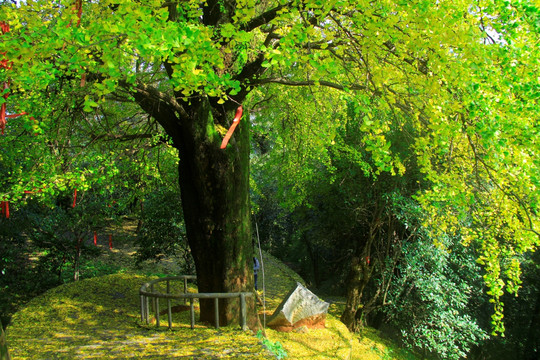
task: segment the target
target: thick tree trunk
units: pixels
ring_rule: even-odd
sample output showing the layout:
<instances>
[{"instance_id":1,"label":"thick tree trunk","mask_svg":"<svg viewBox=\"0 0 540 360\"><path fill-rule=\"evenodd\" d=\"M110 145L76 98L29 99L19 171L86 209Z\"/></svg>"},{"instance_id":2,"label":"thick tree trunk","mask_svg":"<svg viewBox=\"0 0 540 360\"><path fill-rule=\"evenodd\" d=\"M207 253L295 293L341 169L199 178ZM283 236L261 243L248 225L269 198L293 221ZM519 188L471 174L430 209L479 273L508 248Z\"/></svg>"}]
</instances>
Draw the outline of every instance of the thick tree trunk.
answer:
<instances>
[{"instance_id":1,"label":"thick tree trunk","mask_svg":"<svg viewBox=\"0 0 540 360\"><path fill-rule=\"evenodd\" d=\"M251 239L249 201L249 124L246 116L242 119L226 149L219 149L222 135L217 132L215 123L230 124L234 116L234 111L217 111L211 107L208 99L203 99L197 104L192 104L191 121L185 122L182 131L182 139L175 140L180 152L179 172L183 208L188 240L194 258L200 292L237 292L254 290L253 269L253 249ZM226 301L220 301L220 324L239 323L239 299L233 299ZM214 309L213 301L201 301L201 321L214 322ZM248 298L248 308L249 326L253 328L257 324L254 298ZM226 117L220 119L213 117Z\"/></svg>"}]
</instances>

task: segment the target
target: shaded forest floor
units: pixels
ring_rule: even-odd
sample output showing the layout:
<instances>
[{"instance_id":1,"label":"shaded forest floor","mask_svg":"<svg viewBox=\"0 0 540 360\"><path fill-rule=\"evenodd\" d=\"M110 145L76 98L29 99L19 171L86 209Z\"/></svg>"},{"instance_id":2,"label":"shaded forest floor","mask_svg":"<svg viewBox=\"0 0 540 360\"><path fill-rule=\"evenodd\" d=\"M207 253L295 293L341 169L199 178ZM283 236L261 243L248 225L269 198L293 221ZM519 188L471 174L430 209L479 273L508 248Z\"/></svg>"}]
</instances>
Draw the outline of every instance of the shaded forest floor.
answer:
<instances>
[{"instance_id":1,"label":"shaded forest floor","mask_svg":"<svg viewBox=\"0 0 540 360\"><path fill-rule=\"evenodd\" d=\"M239 327L215 328L197 323L194 331L190 329L189 312L173 313L173 330L168 330L166 321L161 321L161 328L141 323L138 291L142 283L158 276L180 274L174 259L166 259L158 263L148 261L136 267L133 255L136 249L132 243L135 224L127 224L120 232L116 231L113 240L113 248L109 250L107 237L99 236L98 246L103 249L102 255L92 262L96 272L106 269L114 274L92 278L56 287L33 299L22 309L15 314L6 332L11 354L14 359L186 359L267 359L273 357L251 331L242 332ZM266 328L268 339L273 343L279 342L291 359L415 359L410 353L396 349L394 345L379 338L375 331L367 329L363 336L351 334L338 319L344 305L344 299L332 298L328 316L326 329L303 332L280 333ZM268 254L263 255L265 273L265 307L258 310L263 323L265 314L269 316L298 281L304 283L302 279L283 263ZM92 271L92 266L86 266L87 271Z\"/></svg>"}]
</instances>

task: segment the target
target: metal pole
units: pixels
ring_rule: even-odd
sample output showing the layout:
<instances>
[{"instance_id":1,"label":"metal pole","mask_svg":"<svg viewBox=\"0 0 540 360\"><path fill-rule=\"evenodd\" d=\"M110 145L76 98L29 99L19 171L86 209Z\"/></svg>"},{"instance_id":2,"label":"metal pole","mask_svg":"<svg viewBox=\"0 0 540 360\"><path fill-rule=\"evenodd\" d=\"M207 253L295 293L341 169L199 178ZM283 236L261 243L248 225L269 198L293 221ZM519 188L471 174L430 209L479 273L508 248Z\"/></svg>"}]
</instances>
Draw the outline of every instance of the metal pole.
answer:
<instances>
[{"instance_id":1,"label":"metal pole","mask_svg":"<svg viewBox=\"0 0 540 360\"><path fill-rule=\"evenodd\" d=\"M219 299L216 297L215 299L214 297L215 315L215 326L217 330L219 327Z\"/></svg>"},{"instance_id":2,"label":"metal pole","mask_svg":"<svg viewBox=\"0 0 540 360\"><path fill-rule=\"evenodd\" d=\"M184 294L188 293L187 292L187 277L184 277ZM187 300L188 299L184 298L184 304L186 304Z\"/></svg>"},{"instance_id":3,"label":"metal pole","mask_svg":"<svg viewBox=\"0 0 540 360\"><path fill-rule=\"evenodd\" d=\"M156 298L152 297L152 311L155 311L155 299ZM152 284L150 288L150 291L153 295L154 291L154 284Z\"/></svg>"},{"instance_id":4,"label":"metal pole","mask_svg":"<svg viewBox=\"0 0 540 360\"><path fill-rule=\"evenodd\" d=\"M159 309L159 298L156 297L155 299L156 307L155 311L156 321L156 327L160 328L158 327L160 326Z\"/></svg>"},{"instance_id":5,"label":"metal pole","mask_svg":"<svg viewBox=\"0 0 540 360\"><path fill-rule=\"evenodd\" d=\"M147 326L149 323L149 315L150 309L149 311L150 306L149 301L149 297L147 296L145 296L145 319Z\"/></svg>"},{"instance_id":6,"label":"metal pole","mask_svg":"<svg viewBox=\"0 0 540 360\"><path fill-rule=\"evenodd\" d=\"M171 300L169 299L167 300L168 314L168 326L171 331L172 328L172 317Z\"/></svg>"},{"instance_id":7,"label":"metal pole","mask_svg":"<svg viewBox=\"0 0 540 360\"><path fill-rule=\"evenodd\" d=\"M191 324L191 329L194 329L195 318L194 309L193 298L190 298L190 306Z\"/></svg>"},{"instance_id":8,"label":"metal pole","mask_svg":"<svg viewBox=\"0 0 540 360\"><path fill-rule=\"evenodd\" d=\"M168 323L168 327L170 331L172 328L172 316L171 303L171 299L167 299L167 305ZM166 293L169 294L170 294L170 280L167 280L167 286Z\"/></svg>"},{"instance_id":9,"label":"metal pole","mask_svg":"<svg viewBox=\"0 0 540 360\"><path fill-rule=\"evenodd\" d=\"M246 326L247 321L246 302L244 293L240 293L240 297L241 315L241 327L244 332L247 328L247 324Z\"/></svg>"},{"instance_id":10,"label":"metal pole","mask_svg":"<svg viewBox=\"0 0 540 360\"><path fill-rule=\"evenodd\" d=\"M145 321L144 320L144 301L145 303L144 299L144 296L142 295L140 295L141 305L141 322Z\"/></svg>"}]
</instances>

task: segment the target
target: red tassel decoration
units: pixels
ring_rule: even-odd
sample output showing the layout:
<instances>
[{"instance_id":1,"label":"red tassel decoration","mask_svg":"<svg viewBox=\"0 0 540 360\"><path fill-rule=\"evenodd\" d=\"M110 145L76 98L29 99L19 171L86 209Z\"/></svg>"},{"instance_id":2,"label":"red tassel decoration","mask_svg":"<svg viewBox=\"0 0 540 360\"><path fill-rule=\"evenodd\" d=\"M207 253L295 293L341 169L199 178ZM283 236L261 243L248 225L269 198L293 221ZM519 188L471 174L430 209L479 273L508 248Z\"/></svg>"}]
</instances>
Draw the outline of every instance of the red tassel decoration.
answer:
<instances>
[{"instance_id":1,"label":"red tassel decoration","mask_svg":"<svg viewBox=\"0 0 540 360\"><path fill-rule=\"evenodd\" d=\"M95 230L94 233L94 245L97 246L97 234Z\"/></svg>"},{"instance_id":2,"label":"red tassel decoration","mask_svg":"<svg viewBox=\"0 0 540 360\"><path fill-rule=\"evenodd\" d=\"M75 208L76 204L77 195L77 191L75 188L74 193L74 195L72 207Z\"/></svg>"}]
</instances>

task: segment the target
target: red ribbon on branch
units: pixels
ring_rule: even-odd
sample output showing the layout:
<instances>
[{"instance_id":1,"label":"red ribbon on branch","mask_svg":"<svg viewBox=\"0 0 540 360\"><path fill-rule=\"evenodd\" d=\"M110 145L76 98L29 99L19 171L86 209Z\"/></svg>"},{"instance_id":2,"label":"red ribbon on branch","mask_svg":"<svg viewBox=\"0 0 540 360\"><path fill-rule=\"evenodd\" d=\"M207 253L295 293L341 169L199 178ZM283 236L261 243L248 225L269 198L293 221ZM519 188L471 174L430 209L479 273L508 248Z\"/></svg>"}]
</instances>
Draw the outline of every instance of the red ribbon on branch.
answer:
<instances>
[{"instance_id":1,"label":"red ribbon on branch","mask_svg":"<svg viewBox=\"0 0 540 360\"><path fill-rule=\"evenodd\" d=\"M0 205L0 213L2 216L3 214L5 218L9 218L10 217L9 208L9 201L2 201Z\"/></svg>"},{"instance_id":2,"label":"red ribbon on branch","mask_svg":"<svg viewBox=\"0 0 540 360\"><path fill-rule=\"evenodd\" d=\"M77 195L77 191L75 188L74 193L72 208L75 208L76 204Z\"/></svg>"},{"instance_id":3,"label":"red ribbon on branch","mask_svg":"<svg viewBox=\"0 0 540 360\"><path fill-rule=\"evenodd\" d=\"M5 128L6 124L6 104L8 95L7 93L3 95L5 100L0 107L0 130L2 135L4 135ZM11 69L12 65L9 64L9 60L6 56L6 52L1 53L2 57L0 61L0 68L3 68L7 70ZM9 24L3 21L0 21L0 29L3 35L10 31ZM2 88L5 91L8 87L8 83L4 81Z\"/></svg>"},{"instance_id":4,"label":"red ribbon on branch","mask_svg":"<svg viewBox=\"0 0 540 360\"><path fill-rule=\"evenodd\" d=\"M10 31L10 29L9 24L3 21L0 21L0 29L2 33L3 34L4 34Z\"/></svg>"},{"instance_id":5,"label":"red ribbon on branch","mask_svg":"<svg viewBox=\"0 0 540 360\"><path fill-rule=\"evenodd\" d=\"M73 9L76 13L78 18L77 23L77 27L80 26L82 15L82 0L75 0L74 4ZM82 73L80 85L82 87L85 85L86 81L86 73ZM67 27L71 27L72 23L71 24L71 20ZM64 43L64 49L66 45Z\"/></svg>"},{"instance_id":6,"label":"red ribbon on branch","mask_svg":"<svg viewBox=\"0 0 540 360\"><path fill-rule=\"evenodd\" d=\"M7 99L9 95L7 93L2 96L6 100L1 104L0 111L0 130L2 135L4 135L4 133L6 125L6 105ZM4 81L2 88L3 92L4 91L8 89L8 83Z\"/></svg>"},{"instance_id":7,"label":"red ribbon on branch","mask_svg":"<svg viewBox=\"0 0 540 360\"><path fill-rule=\"evenodd\" d=\"M82 0L76 0L75 3L75 9L77 12L78 19L77 26L79 26L81 21L82 13Z\"/></svg>"},{"instance_id":8,"label":"red ribbon on branch","mask_svg":"<svg viewBox=\"0 0 540 360\"><path fill-rule=\"evenodd\" d=\"M241 116L242 118L243 108L241 104L237 109L236 112L235 117L231 126L225 136L220 147L221 149L225 149L235 129L239 123Z\"/></svg>"},{"instance_id":9,"label":"red ribbon on branch","mask_svg":"<svg viewBox=\"0 0 540 360\"><path fill-rule=\"evenodd\" d=\"M0 108L0 131L2 135L4 135L5 129L7 123L6 119L19 117L20 116L27 115L29 113L23 112L16 114L6 114L7 100L9 96L8 91L2 96L5 100L2 104ZM0 55L3 57L0 61L0 68L4 68L6 70L12 69L13 62L10 62L6 56L6 52L2 52ZM10 31L9 24L3 21L0 21L0 28L2 35ZM2 90L5 91L9 88L9 82L4 81L2 86Z\"/></svg>"}]
</instances>

